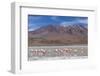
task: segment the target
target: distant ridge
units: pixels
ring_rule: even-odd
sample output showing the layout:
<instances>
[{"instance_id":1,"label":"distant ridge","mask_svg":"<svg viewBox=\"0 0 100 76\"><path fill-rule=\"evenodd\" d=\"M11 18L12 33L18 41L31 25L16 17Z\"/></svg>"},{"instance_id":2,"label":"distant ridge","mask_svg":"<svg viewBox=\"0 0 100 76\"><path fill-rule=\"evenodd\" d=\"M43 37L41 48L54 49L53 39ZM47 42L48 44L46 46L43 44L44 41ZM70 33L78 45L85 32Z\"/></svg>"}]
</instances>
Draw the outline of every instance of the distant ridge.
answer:
<instances>
[{"instance_id":1,"label":"distant ridge","mask_svg":"<svg viewBox=\"0 0 100 76\"><path fill-rule=\"evenodd\" d=\"M29 40L29 46L38 45L52 45L52 44L56 45L60 45L65 44L63 45L67 44L65 45L74 44L87 44L88 31L87 24L76 24L72 25L63 25L65 26L61 25L49 25L41 27L33 31L29 31L28 34L29 38L28 42Z\"/></svg>"}]
</instances>

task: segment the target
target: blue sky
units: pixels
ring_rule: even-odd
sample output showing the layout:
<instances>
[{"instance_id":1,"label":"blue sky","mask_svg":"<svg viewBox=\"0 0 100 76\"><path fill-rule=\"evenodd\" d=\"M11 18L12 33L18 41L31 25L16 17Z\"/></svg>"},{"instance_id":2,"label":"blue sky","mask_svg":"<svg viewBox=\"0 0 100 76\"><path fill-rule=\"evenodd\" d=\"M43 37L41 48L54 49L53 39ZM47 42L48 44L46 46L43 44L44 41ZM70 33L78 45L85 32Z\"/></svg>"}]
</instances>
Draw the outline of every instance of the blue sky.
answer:
<instances>
[{"instance_id":1,"label":"blue sky","mask_svg":"<svg viewBox=\"0 0 100 76\"><path fill-rule=\"evenodd\" d=\"M52 16L48 15L50 16L44 15L28 15L28 30L31 31L35 30L43 26L46 26L52 24L56 25L60 25L65 26L79 23L86 24L88 24L88 18L86 17L70 16Z\"/></svg>"}]
</instances>

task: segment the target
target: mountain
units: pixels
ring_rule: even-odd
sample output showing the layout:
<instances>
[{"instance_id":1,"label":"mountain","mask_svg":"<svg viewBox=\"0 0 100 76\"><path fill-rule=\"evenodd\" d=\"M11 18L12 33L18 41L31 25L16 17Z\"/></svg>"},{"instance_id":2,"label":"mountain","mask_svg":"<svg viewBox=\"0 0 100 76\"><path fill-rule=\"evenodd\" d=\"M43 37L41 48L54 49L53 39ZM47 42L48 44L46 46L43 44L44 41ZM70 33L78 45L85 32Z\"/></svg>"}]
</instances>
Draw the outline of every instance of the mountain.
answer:
<instances>
[{"instance_id":1,"label":"mountain","mask_svg":"<svg viewBox=\"0 0 100 76\"><path fill-rule=\"evenodd\" d=\"M59 34L63 34L76 35L86 35L87 33L87 28L82 25L66 25L66 27L61 25L47 25L49 26L45 26L41 27L38 29L34 31L30 31L29 34L30 35L34 35L32 36L37 35L42 35L40 36L44 35L47 35L52 33L53 34L54 33Z\"/></svg>"},{"instance_id":2,"label":"mountain","mask_svg":"<svg viewBox=\"0 0 100 76\"><path fill-rule=\"evenodd\" d=\"M87 25L85 24L75 24L73 25L65 25L67 26L63 25L65 26L61 25L49 25L41 27L40 28L33 31L29 31L28 33L29 39L29 45L31 46L32 45L36 45L34 44L39 45L43 45L41 44L46 45L50 45L55 44L53 45L60 44L58 45L63 44L63 45L68 44L87 44L87 36L88 32Z\"/></svg>"}]
</instances>

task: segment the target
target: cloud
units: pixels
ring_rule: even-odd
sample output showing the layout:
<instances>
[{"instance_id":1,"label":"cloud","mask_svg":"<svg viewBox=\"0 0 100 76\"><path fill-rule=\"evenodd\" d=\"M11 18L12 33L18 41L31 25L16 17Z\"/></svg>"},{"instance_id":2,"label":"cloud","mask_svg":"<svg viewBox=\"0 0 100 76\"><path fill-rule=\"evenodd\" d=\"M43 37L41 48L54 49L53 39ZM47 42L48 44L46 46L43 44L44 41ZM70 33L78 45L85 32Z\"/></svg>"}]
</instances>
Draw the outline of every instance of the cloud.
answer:
<instances>
[{"instance_id":1,"label":"cloud","mask_svg":"<svg viewBox=\"0 0 100 76\"><path fill-rule=\"evenodd\" d=\"M86 19L77 19L73 21L64 21L60 23L60 25L65 26L76 24L80 23L87 24L88 24L88 20Z\"/></svg>"},{"instance_id":2,"label":"cloud","mask_svg":"<svg viewBox=\"0 0 100 76\"><path fill-rule=\"evenodd\" d=\"M30 28L30 29L27 30L29 31L34 31L34 28Z\"/></svg>"},{"instance_id":3,"label":"cloud","mask_svg":"<svg viewBox=\"0 0 100 76\"><path fill-rule=\"evenodd\" d=\"M33 31L39 28L41 27L36 25L38 24L28 24L28 31Z\"/></svg>"},{"instance_id":4,"label":"cloud","mask_svg":"<svg viewBox=\"0 0 100 76\"><path fill-rule=\"evenodd\" d=\"M51 19L55 21L58 21L60 19L56 16L52 16Z\"/></svg>"},{"instance_id":5,"label":"cloud","mask_svg":"<svg viewBox=\"0 0 100 76\"><path fill-rule=\"evenodd\" d=\"M67 26L75 24L75 22L73 21L69 21L71 22L63 21L65 22L61 22L60 25L65 26Z\"/></svg>"},{"instance_id":6,"label":"cloud","mask_svg":"<svg viewBox=\"0 0 100 76\"><path fill-rule=\"evenodd\" d=\"M88 21L87 19L79 19L81 20L77 20L77 22L82 23L86 23L87 25Z\"/></svg>"},{"instance_id":7,"label":"cloud","mask_svg":"<svg viewBox=\"0 0 100 76\"><path fill-rule=\"evenodd\" d=\"M28 31L33 31L41 27L34 27L32 28L28 28Z\"/></svg>"}]
</instances>

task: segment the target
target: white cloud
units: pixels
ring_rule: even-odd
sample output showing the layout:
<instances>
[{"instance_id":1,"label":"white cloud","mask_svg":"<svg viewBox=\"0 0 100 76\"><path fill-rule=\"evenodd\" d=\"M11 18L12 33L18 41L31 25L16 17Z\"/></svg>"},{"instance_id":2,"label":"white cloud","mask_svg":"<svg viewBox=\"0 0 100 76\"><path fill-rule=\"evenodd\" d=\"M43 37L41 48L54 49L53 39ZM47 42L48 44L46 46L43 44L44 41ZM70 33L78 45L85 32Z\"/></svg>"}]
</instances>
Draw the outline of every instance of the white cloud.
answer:
<instances>
[{"instance_id":1,"label":"white cloud","mask_svg":"<svg viewBox=\"0 0 100 76\"><path fill-rule=\"evenodd\" d=\"M29 28L28 31L33 31L41 27L32 27L34 28Z\"/></svg>"},{"instance_id":2,"label":"white cloud","mask_svg":"<svg viewBox=\"0 0 100 76\"><path fill-rule=\"evenodd\" d=\"M28 29L28 31L33 31L34 29L35 28L32 28Z\"/></svg>"},{"instance_id":3,"label":"white cloud","mask_svg":"<svg viewBox=\"0 0 100 76\"><path fill-rule=\"evenodd\" d=\"M53 20L58 21L59 20L58 17L54 16L50 18Z\"/></svg>"},{"instance_id":4,"label":"white cloud","mask_svg":"<svg viewBox=\"0 0 100 76\"><path fill-rule=\"evenodd\" d=\"M86 19L82 20L84 19L79 19L81 20L77 20L77 22L82 23L88 23L88 20Z\"/></svg>"},{"instance_id":5,"label":"white cloud","mask_svg":"<svg viewBox=\"0 0 100 76\"><path fill-rule=\"evenodd\" d=\"M33 31L39 28L40 27L34 24L29 24L28 27L28 31Z\"/></svg>"},{"instance_id":6,"label":"white cloud","mask_svg":"<svg viewBox=\"0 0 100 76\"><path fill-rule=\"evenodd\" d=\"M76 22L70 21L72 22L65 22L67 21L63 22L59 25L61 25L65 27L71 25L72 25Z\"/></svg>"},{"instance_id":7,"label":"white cloud","mask_svg":"<svg viewBox=\"0 0 100 76\"><path fill-rule=\"evenodd\" d=\"M65 21L61 22L61 24L59 25L66 26L71 25L79 23L86 23L87 25L88 21L87 19L76 19L78 20L70 21Z\"/></svg>"}]
</instances>

